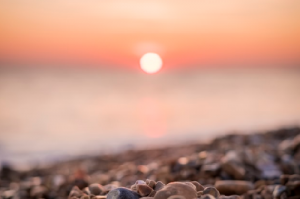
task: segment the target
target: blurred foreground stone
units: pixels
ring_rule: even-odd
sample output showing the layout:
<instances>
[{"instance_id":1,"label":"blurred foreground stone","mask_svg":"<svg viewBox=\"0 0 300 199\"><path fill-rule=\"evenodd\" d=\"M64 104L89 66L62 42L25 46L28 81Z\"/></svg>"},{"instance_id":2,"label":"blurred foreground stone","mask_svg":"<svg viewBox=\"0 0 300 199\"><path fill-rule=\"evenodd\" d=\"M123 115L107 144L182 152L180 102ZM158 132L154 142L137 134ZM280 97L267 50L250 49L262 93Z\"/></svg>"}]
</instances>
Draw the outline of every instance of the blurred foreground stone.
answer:
<instances>
[{"instance_id":1,"label":"blurred foreground stone","mask_svg":"<svg viewBox=\"0 0 300 199\"><path fill-rule=\"evenodd\" d=\"M115 154L102 155L95 157L80 158L69 161L59 162L46 168L36 168L25 172L17 171L7 165L3 165L0 175L0 199L60 199L64 198L75 199L98 199L102 198L113 199L194 199L213 199L217 198L228 199L275 199L300 199L300 128L291 128L250 135L228 135L214 139L210 144L193 144L147 150L130 150Z\"/></svg>"}]
</instances>

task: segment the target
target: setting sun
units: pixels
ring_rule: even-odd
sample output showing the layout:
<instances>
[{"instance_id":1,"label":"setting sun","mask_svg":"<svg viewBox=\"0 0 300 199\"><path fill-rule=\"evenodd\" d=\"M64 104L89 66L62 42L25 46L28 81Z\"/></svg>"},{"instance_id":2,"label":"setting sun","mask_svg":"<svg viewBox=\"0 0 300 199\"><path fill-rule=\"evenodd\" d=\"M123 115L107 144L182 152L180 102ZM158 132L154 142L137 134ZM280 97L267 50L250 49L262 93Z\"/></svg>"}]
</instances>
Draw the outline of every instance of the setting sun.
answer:
<instances>
[{"instance_id":1,"label":"setting sun","mask_svg":"<svg viewBox=\"0 0 300 199\"><path fill-rule=\"evenodd\" d=\"M150 74L158 72L161 69L162 65L162 60L160 56L158 54L154 53L147 53L143 55L140 60L140 65L143 71Z\"/></svg>"}]
</instances>

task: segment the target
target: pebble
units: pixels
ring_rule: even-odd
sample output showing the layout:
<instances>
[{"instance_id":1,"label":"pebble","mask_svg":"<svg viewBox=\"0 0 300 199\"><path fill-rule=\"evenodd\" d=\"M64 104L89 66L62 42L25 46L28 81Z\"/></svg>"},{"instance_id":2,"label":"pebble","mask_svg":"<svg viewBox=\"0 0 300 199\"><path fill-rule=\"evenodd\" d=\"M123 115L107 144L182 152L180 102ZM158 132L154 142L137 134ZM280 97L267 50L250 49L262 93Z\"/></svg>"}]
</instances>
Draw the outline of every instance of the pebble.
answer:
<instances>
[{"instance_id":1,"label":"pebble","mask_svg":"<svg viewBox=\"0 0 300 199\"><path fill-rule=\"evenodd\" d=\"M214 199L216 198L212 195L208 194L205 194L201 196L201 199Z\"/></svg>"},{"instance_id":2,"label":"pebble","mask_svg":"<svg viewBox=\"0 0 300 199\"><path fill-rule=\"evenodd\" d=\"M193 183L195 185L196 189L196 191L203 191L204 189L204 188L200 183L196 181L192 181L191 183Z\"/></svg>"},{"instance_id":3,"label":"pebble","mask_svg":"<svg viewBox=\"0 0 300 199\"><path fill-rule=\"evenodd\" d=\"M199 197L203 195L203 191L198 191L197 193L197 197Z\"/></svg>"},{"instance_id":4,"label":"pebble","mask_svg":"<svg viewBox=\"0 0 300 199\"><path fill-rule=\"evenodd\" d=\"M156 193L156 191L154 189L149 195L149 197L154 197Z\"/></svg>"},{"instance_id":5,"label":"pebble","mask_svg":"<svg viewBox=\"0 0 300 199\"><path fill-rule=\"evenodd\" d=\"M220 172L221 166L219 163L214 163L212 164L206 164L202 166L201 171L202 172L207 175L214 177L215 176Z\"/></svg>"},{"instance_id":6,"label":"pebble","mask_svg":"<svg viewBox=\"0 0 300 199\"><path fill-rule=\"evenodd\" d=\"M168 199L187 199L183 196L179 195L173 195L167 198Z\"/></svg>"},{"instance_id":7,"label":"pebble","mask_svg":"<svg viewBox=\"0 0 300 199\"><path fill-rule=\"evenodd\" d=\"M89 199L91 198L87 195L85 194L81 196L80 199Z\"/></svg>"},{"instance_id":8,"label":"pebble","mask_svg":"<svg viewBox=\"0 0 300 199\"><path fill-rule=\"evenodd\" d=\"M215 188L213 187L206 187L203 191L203 193L204 195L209 194L215 197L216 198L218 198L220 195L219 191Z\"/></svg>"},{"instance_id":9,"label":"pebble","mask_svg":"<svg viewBox=\"0 0 300 199\"><path fill-rule=\"evenodd\" d=\"M195 190L196 191L197 191L196 186L191 182L182 182L185 184L189 186Z\"/></svg>"},{"instance_id":10,"label":"pebble","mask_svg":"<svg viewBox=\"0 0 300 199\"><path fill-rule=\"evenodd\" d=\"M91 194L94 195L101 195L101 193L105 192L105 189L102 187L103 186L97 183L93 183L95 184L90 184L88 187Z\"/></svg>"},{"instance_id":11,"label":"pebble","mask_svg":"<svg viewBox=\"0 0 300 199\"><path fill-rule=\"evenodd\" d=\"M146 182L147 185L153 189L155 186L156 182L152 180L147 179Z\"/></svg>"},{"instance_id":12,"label":"pebble","mask_svg":"<svg viewBox=\"0 0 300 199\"><path fill-rule=\"evenodd\" d=\"M238 158L234 156L238 156L235 154L236 153L231 151L223 157L221 167L225 172L234 177L235 180L240 180L244 179L245 175L246 172L244 167L243 167L239 161L237 161Z\"/></svg>"},{"instance_id":13,"label":"pebble","mask_svg":"<svg viewBox=\"0 0 300 199\"><path fill-rule=\"evenodd\" d=\"M142 196L146 196L150 195L150 194L153 190L152 188L145 184L138 184L137 186L137 190L138 194Z\"/></svg>"},{"instance_id":14,"label":"pebble","mask_svg":"<svg viewBox=\"0 0 300 199\"><path fill-rule=\"evenodd\" d=\"M155 188L154 190L157 191L162 190L160 189L164 188L165 184L160 181L158 181L157 183L156 181Z\"/></svg>"},{"instance_id":15,"label":"pebble","mask_svg":"<svg viewBox=\"0 0 300 199\"><path fill-rule=\"evenodd\" d=\"M218 198L221 199L240 199L242 198L238 195L232 195L228 196L222 195Z\"/></svg>"},{"instance_id":16,"label":"pebble","mask_svg":"<svg viewBox=\"0 0 300 199\"><path fill-rule=\"evenodd\" d=\"M69 195L68 199L69 198L70 199L74 197L80 198L83 194L83 192L76 186L74 186L70 192Z\"/></svg>"},{"instance_id":17,"label":"pebble","mask_svg":"<svg viewBox=\"0 0 300 199\"><path fill-rule=\"evenodd\" d=\"M141 196L135 192L123 187L119 187L121 188L117 188L110 191L109 192L107 195L107 199L139 199Z\"/></svg>"},{"instance_id":18,"label":"pebble","mask_svg":"<svg viewBox=\"0 0 300 199\"><path fill-rule=\"evenodd\" d=\"M216 189L218 189L221 194L229 195L233 195L235 194L240 195L245 193L250 190L253 190L254 188L254 187L253 183L246 181L239 181L226 180L222 181L216 181L215 185Z\"/></svg>"},{"instance_id":19,"label":"pebble","mask_svg":"<svg viewBox=\"0 0 300 199\"><path fill-rule=\"evenodd\" d=\"M197 193L195 189L194 189L190 186L184 183L180 182L173 182L168 184L164 187L164 188L160 190L155 194L154 199L165 199L173 195L178 195L183 196L187 199L194 199L197 197Z\"/></svg>"},{"instance_id":20,"label":"pebble","mask_svg":"<svg viewBox=\"0 0 300 199\"><path fill-rule=\"evenodd\" d=\"M286 191L286 187L281 185L276 185L273 191L273 197L276 198L280 198L281 195Z\"/></svg>"},{"instance_id":21,"label":"pebble","mask_svg":"<svg viewBox=\"0 0 300 199\"><path fill-rule=\"evenodd\" d=\"M146 182L142 180L137 180L135 184L139 185L144 184L146 184Z\"/></svg>"},{"instance_id":22,"label":"pebble","mask_svg":"<svg viewBox=\"0 0 300 199\"><path fill-rule=\"evenodd\" d=\"M103 185L104 192L103 190L103 194L107 194L110 190L118 188L118 186L114 184L108 184L104 186Z\"/></svg>"},{"instance_id":23,"label":"pebble","mask_svg":"<svg viewBox=\"0 0 300 199\"><path fill-rule=\"evenodd\" d=\"M30 196L34 198L43 198L46 193L47 193L47 188L41 185L37 185L39 186L35 186L31 189L30 194Z\"/></svg>"}]
</instances>

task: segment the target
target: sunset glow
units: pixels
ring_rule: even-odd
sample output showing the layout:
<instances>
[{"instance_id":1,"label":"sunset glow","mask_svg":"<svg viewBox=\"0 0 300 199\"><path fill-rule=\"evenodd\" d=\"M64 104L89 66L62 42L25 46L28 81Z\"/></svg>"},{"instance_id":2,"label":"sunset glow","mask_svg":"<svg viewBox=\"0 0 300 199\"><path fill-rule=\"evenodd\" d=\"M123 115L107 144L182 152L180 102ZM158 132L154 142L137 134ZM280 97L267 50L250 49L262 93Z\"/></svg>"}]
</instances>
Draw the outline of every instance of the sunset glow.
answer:
<instances>
[{"instance_id":1,"label":"sunset glow","mask_svg":"<svg viewBox=\"0 0 300 199\"><path fill-rule=\"evenodd\" d=\"M140 64L143 71L150 74L158 72L161 69L162 65L162 60L158 54L154 53L146 53L145 56L144 54L140 60Z\"/></svg>"},{"instance_id":2,"label":"sunset glow","mask_svg":"<svg viewBox=\"0 0 300 199\"><path fill-rule=\"evenodd\" d=\"M144 54L148 52L154 52L163 57L164 68L192 65L202 66L212 64L225 66L233 64L242 65L285 63L299 64L300 44L299 34L300 2L295 0L287 1L274 0L252 1L229 0L225 2L220 0L214 1L199 1L193 0L187 4L185 1L145 1L131 0L124 2L119 0L105 1L92 1L84 2L76 0L71 3L67 1L53 1L49 2L39 1L28 2L23 0L0 2L0 62L37 63L89 63L97 65L105 65L105 63L139 69L137 60Z\"/></svg>"}]
</instances>

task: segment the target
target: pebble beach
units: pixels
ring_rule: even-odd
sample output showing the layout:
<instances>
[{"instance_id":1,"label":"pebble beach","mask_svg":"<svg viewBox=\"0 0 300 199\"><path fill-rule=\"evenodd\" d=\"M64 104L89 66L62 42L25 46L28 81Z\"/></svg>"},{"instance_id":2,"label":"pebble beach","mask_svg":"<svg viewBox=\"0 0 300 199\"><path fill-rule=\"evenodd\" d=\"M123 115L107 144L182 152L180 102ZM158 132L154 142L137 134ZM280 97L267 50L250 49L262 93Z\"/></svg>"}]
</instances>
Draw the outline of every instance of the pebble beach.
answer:
<instances>
[{"instance_id":1,"label":"pebble beach","mask_svg":"<svg viewBox=\"0 0 300 199\"><path fill-rule=\"evenodd\" d=\"M217 198L224 199L269 199L273 198L284 199L288 198L293 199L300 198L300 128L286 128L260 133L229 135L215 138L210 143L184 144L175 146L141 150L128 150L113 154L75 158L71 160L61 161L42 168L36 168L26 171L18 171L7 165L2 165L0 183L0 199L61 199L65 198L72 199L95 199L99 198L114 199L213 199Z\"/></svg>"}]
</instances>

